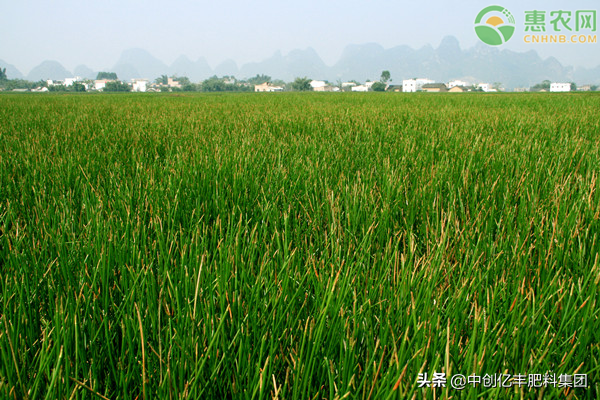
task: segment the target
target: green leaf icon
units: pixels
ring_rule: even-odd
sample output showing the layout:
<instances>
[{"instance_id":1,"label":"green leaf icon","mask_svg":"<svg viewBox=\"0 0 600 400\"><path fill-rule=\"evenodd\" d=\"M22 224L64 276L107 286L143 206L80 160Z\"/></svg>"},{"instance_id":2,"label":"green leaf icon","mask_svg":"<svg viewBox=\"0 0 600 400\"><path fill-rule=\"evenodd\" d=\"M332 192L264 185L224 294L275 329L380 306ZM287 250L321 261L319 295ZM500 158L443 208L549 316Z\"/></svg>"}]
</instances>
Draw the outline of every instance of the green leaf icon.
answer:
<instances>
[{"instance_id":1,"label":"green leaf icon","mask_svg":"<svg viewBox=\"0 0 600 400\"><path fill-rule=\"evenodd\" d=\"M513 35L515 31L515 27L513 26L507 25L496 28L501 32L501 33L504 39L504 42L507 42Z\"/></svg>"},{"instance_id":2,"label":"green leaf icon","mask_svg":"<svg viewBox=\"0 0 600 400\"><path fill-rule=\"evenodd\" d=\"M482 25L474 28L479 38L485 43L492 46L501 45L504 41L499 31L489 26Z\"/></svg>"}]
</instances>

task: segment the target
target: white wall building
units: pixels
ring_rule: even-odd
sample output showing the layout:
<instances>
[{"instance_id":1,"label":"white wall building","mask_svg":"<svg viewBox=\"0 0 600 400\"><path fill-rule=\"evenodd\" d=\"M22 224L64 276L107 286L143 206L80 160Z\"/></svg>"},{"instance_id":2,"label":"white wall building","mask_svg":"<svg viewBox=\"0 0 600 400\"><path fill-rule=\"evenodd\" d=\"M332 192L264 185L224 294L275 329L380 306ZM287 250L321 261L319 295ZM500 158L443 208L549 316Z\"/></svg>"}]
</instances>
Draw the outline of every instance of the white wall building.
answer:
<instances>
[{"instance_id":1,"label":"white wall building","mask_svg":"<svg viewBox=\"0 0 600 400\"><path fill-rule=\"evenodd\" d=\"M416 92L420 90L422 90L423 85L428 84L435 83L434 81L429 79L423 78L418 78L420 79L415 79L403 80L403 92Z\"/></svg>"},{"instance_id":2,"label":"white wall building","mask_svg":"<svg viewBox=\"0 0 600 400\"><path fill-rule=\"evenodd\" d=\"M146 92L147 90L148 80L144 79L132 79L132 91L137 92Z\"/></svg>"},{"instance_id":3,"label":"white wall building","mask_svg":"<svg viewBox=\"0 0 600 400\"><path fill-rule=\"evenodd\" d=\"M283 91L283 87L279 86L274 86L269 83L270 82L266 82L258 85L254 85L255 91L256 92L274 92Z\"/></svg>"},{"instance_id":4,"label":"white wall building","mask_svg":"<svg viewBox=\"0 0 600 400\"><path fill-rule=\"evenodd\" d=\"M48 86L63 85L64 83L63 81L57 80L47 80L46 82Z\"/></svg>"},{"instance_id":5,"label":"white wall building","mask_svg":"<svg viewBox=\"0 0 600 400\"><path fill-rule=\"evenodd\" d=\"M322 81L312 80L310 83L311 87L313 90L327 86L326 82Z\"/></svg>"},{"instance_id":6,"label":"white wall building","mask_svg":"<svg viewBox=\"0 0 600 400\"><path fill-rule=\"evenodd\" d=\"M107 85L105 84L111 80L95 80L94 83L94 89L99 91L105 89L103 88Z\"/></svg>"},{"instance_id":7,"label":"white wall building","mask_svg":"<svg viewBox=\"0 0 600 400\"><path fill-rule=\"evenodd\" d=\"M550 92L567 92L571 91L571 84L569 83L551 83L550 88Z\"/></svg>"},{"instance_id":8,"label":"white wall building","mask_svg":"<svg viewBox=\"0 0 600 400\"><path fill-rule=\"evenodd\" d=\"M76 77L70 78L66 78L64 81L64 85L68 87L69 86L73 85L73 83L78 82L79 82L83 79L82 78L78 76Z\"/></svg>"},{"instance_id":9,"label":"white wall building","mask_svg":"<svg viewBox=\"0 0 600 400\"><path fill-rule=\"evenodd\" d=\"M469 86L467 82L458 80L455 80L448 83L447 86L448 89L458 86L468 87Z\"/></svg>"},{"instance_id":10,"label":"white wall building","mask_svg":"<svg viewBox=\"0 0 600 400\"><path fill-rule=\"evenodd\" d=\"M416 80L412 79L408 79L410 80L403 80L403 92L405 93L412 92L416 92L417 90L417 85Z\"/></svg>"},{"instance_id":11,"label":"white wall building","mask_svg":"<svg viewBox=\"0 0 600 400\"><path fill-rule=\"evenodd\" d=\"M491 92L492 90L492 88L489 83L481 83L476 87L478 88L485 92Z\"/></svg>"},{"instance_id":12,"label":"white wall building","mask_svg":"<svg viewBox=\"0 0 600 400\"><path fill-rule=\"evenodd\" d=\"M352 92L367 92L369 91L369 87L365 85L356 85L358 86L353 86L351 89Z\"/></svg>"}]
</instances>

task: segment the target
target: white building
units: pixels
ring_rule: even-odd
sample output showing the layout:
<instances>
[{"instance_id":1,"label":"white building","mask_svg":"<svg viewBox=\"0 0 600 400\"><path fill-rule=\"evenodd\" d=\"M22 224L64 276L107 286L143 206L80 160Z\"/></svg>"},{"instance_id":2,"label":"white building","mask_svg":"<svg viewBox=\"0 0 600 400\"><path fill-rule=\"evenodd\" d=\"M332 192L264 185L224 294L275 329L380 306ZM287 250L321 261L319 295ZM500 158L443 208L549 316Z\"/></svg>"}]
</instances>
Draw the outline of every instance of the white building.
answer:
<instances>
[{"instance_id":1,"label":"white building","mask_svg":"<svg viewBox=\"0 0 600 400\"><path fill-rule=\"evenodd\" d=\"M412 79L408 79L410 80L403 80L403 92L405 93L412 92L416 92L417 90L417 85L416 80Z\"/></svg>"},{"instance_id":2,"label":"white building","mask_svg":"<svg viewBox=\"0 0 600 400\"><path fill-rule=\"evenodd\" d=\"M356 86L352 86L351 91L354 92L367 92L369 91L369 87L365 85L360 85Z\"/></svg>"},{"instance_id":3,"label":"white building","mask_svg":"<svg viewBox=\"0 0 600 400\"><path fill-rule=\"evenodd\" d=\"M551 83L550 88L550 92L567 92L571 91L571 84L569 83Z\"/></svg>"},{"instance_id":4,"label":"white building","mask_svg":"<svg viewBox=\"0 0 600 400\"><path fill-rule=\"evenodd\" d=\"M469 85L467 82L458 80L453 80L455 81L452 81L447 84L447 88L450 89L456 86L468 87Z\"/></svg>"},{"instance_id":5,"label":"white building","mask_svg":"<svg viewBox=\"0 0 600 400\"><path fill-rule=\"evenodd\" d=\"M70 78L66 78L64 81L64 85L68 87L69 86L73 85L73 83L78 82L79 82L83 79L82 78L78 76L76 77Z\"/></svg>"},{"instance_id":6,"label":"white building","mask_svg":"<svg viewBox=\"0 0 600 400\"><path fill-rule=\"evenodd\" d=\"M46 82L48 87L51 86L59 85L63 85L64 83L63 81L57 80L47 80Z\"/></svg>"},{"instance_id":7,"label":"white building","mask_svg":"<svg viewBox=\"0 0 600 400\"><path fill-rule=\"evenodd\" d=\"M493 86L488 83L479 83L477 87L483 91L484 92L498 92L498 90L494 88L493 87Z\"/></svg>"},{"instance_id":8,"label":"white building","mask_svg":"<svg viewBox=\"0 0 600 400\"><path fill-rule=\"evenodd\" d=\"M132 91L137 92L146 92L147 90L148 80L144 79L132 79Z\"/></svg>"},{"instance_id":9,"label":"white building","mask_svg":"<svg viewBox=\"0 0 600 400\"><path fill-rule=\"evenodd\" d=\"M104 89L106 85L106 83L111 81L113 80L95 80L94 83L94 89L100 91Z\"/></svg>"},{"instance_id":10,"label":"white building","mask_svg":"<svg viewBox=\"0 0 600 400\"><path fill-rule=\"evenodd\" d=\"M422 90L423 85L428 84L435 83L434 81L429 79L423 78L418 78L420 79L415 79L403 80L403 92L416 92Z\"/></svg>"},{"instance_id":11,"label":"white building","mask_svg":"<svg viewBox=\"0 0 600 400\"><path fill-rule=\"evenodd\" d=\"M271 85L269 82L265 82L265 83L257 85L254 85L255 91L256 92L274 92L283 91L283 87Z\"/></svg>"},{"instance_id":12,"label":"white building","mask_svg":"<svg viewBox=\"0 0 600 400\"><path fill-rule=\"evenodd\" d=\"M327 83L323 81L312 80L310 83L312 89L315 90L327 86Z\"/></svg>"}]
</instances>

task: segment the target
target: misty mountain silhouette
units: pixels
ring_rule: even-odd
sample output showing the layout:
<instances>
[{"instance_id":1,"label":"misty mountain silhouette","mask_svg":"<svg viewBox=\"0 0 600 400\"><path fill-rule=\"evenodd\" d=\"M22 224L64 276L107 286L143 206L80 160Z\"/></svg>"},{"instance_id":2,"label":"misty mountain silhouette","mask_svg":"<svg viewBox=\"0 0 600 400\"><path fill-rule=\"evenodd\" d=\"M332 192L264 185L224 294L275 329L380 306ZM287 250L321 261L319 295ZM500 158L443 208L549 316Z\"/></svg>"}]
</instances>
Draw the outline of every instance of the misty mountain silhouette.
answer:
<instances>
[{"instance_id":1,"label":"misty mountain silhouette","mask_svg":"<svg viewBox=\"0 0 600 400\"><path fill-rule=\"evenodd\" d=\"M276 79L291 81L298 77L335 81L360 80L377 80L383 70L389 70L393 81L398 83L405 79L422 76L440 82L458 79L480 82L501 82L506 88L527 87L544 80L600 84L600 66L590 69L564 66L553 57L543 59L533 50L521 53L480 44L468 49L462 49L456 37L446 36L437 48L427 45L417 50L404 45L386 49L375 43L346 46L338 62L331 66L326 65L316 51L311 48L294 50L285 55L278 51L264 61L248 63L239 66L232 60L227 60L212 69L203 57L194 62L185 56L180 56L169 66L141 48L125 50L110 71L116 72L120 79L144 78L153 80L163 74L189 77L194 83L215 75L233 75L242 80L262 73ZM27 77L31 80L48 79L62 79L72 75L56 61L45 61L31 71ZM86 66L78 66L75 71L78 76L93 77L94 72ZM9 78L18 77L20 72L10 65L0 60L0 67L6 66Z\"/></svg>"}]
</instances>

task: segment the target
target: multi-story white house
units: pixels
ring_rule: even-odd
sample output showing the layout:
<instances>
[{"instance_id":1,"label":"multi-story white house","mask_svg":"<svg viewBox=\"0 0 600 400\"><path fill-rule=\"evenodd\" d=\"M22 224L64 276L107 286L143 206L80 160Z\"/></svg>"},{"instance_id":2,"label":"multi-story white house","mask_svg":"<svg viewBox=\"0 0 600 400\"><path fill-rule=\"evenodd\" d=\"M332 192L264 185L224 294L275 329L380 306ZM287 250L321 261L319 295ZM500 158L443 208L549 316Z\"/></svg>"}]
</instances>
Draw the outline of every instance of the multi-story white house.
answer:
<instances>
[{"instance_id":1,"label":"multi-story white house","mask_svg":"<svg viewBox=\"0 0 600 400\"><path fill-rule=\"evenodd\" d=\"M269 82L265 82L265 83L257 85L254 85L255 91L256 92L274 92L283 91L283 87L271 85Z\"/></svg>"},{"instance_id":2,"label":"multi-story white house","mask_svg":"<svg viewBox=\"0 0 600 400\"><path fill-rule=\"evenodd\" d=\"M403 80L403 92L416 92L422 90L423 85L435 83L434 81L429 79L423 78L418 78L420 79L415 79Z\"/></svg>"},{"instance_id":3,"label":"multi-story white house","mask_svg":"<svg viewBox=\"0 0 600 400\"><path fill-rule=\"evenodd\" d=\"M146 92L147 90L148 80L144 79L132 79L132 91L137 92Z\"/></svg>"},{"instance_id":4,"label":"multi-story white house","mask_svg":"<svg viewBox=\"0 0 600 400\"><path fill-rule=\"evenodd\" d=\"M457 86L467 87L469 86L467 82L458 80L453 80L455 81L451 81L447 84L447 88L450 89Z\"/></svg>"},{"instance_id":5,"label":"multi-story white house","mask_svg":"<svg viewBox=\"0 0 600 400\"><path fill-rule=\"evenodd\" d=\"M107 82L113 82L113 80L109 80L103 79L105 80L95 80L94 83L94 89L100 91L104 89L106 85Z\"/></svg>"},{"instance_id":6,"label":"multi-story white house","mask_svg":"<svg viewBox=\"0 0 600 400\"><path fill-rule=\"evenodd\" d=\"M369 87L365 85L355 85L357 86L352 86L351 89L352 92L367 92L369 91Z\"/></svg>"},{"instance_id":7,"label":"multi-story white house","mask_svg":"<svg viewBox=\"0 0 600 400\"><path fill-rule=\"evenodd\" d=\"M64 81L56 80L50 80L50 79L46 81L48 87L50 86L63 85L65 84Z\"/></svg>"},{"instance_id":8,"label":"multi-story white house","mask_svg":"<svg viewBox=\"0 0 600 400\"><path fill-rule=\"evenodd\" d=\"M66 86L68 87L72 85L76 82L78 82L82 81L82 78L78 76L77 77L69 78L65 78L64 82L64 86Z\"/></svg>"},{"instance_id":9,"label":"multi-story white house","mask_svg":"<svg viewBox=\"0 0 600 400\"><path fill-rule=\"evenodd\" d=\"M551 83L550 88L550 92L567 92L571 91L571 84L569 83Z\"/></svg>"},{"instance_id":10,"label":"multi-story white house","mask_svg":"<svg viewBox=\"0 0 600 400\"><path fill-rule=\"evenodd\" d=\"M313 80L310 83L312 89L316 91L317 90L326 86L327 86L327 83L323 81Z\"/></svg>"},{"instance_id":11,"label":"multi-story white house","mask_svg":"<svg viewBox=\"0 0 600 400\"><path fill-rule=\"evenodd\" d=\"M480 83L479 85L478 83L478 88L482 90L484 92L490 92L491 90L491 85L488 83Z\"/></svg>"}]
</instances>

